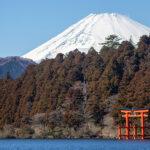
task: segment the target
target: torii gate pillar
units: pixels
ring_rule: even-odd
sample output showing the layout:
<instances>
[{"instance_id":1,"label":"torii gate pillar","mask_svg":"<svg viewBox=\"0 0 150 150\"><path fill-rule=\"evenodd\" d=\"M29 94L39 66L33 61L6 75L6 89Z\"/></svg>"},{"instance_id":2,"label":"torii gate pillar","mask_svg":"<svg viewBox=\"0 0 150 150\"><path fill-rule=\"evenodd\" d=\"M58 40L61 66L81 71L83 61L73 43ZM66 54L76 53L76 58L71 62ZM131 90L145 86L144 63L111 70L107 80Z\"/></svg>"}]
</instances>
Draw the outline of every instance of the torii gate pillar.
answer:
<instances>
[{"instance_id":1,"label":"torii gate pillar","mask_svg":"<svg viewBox=\"0 0 150 150\"><path fill-rule=\"evenodd\" d=\"M121 110L121 113L123 113L122 117L126 118L125 119L125 127L123 127L119 126L118 129L118 139L120 139L123 137L121 136L125 136L125 140L126 138L127 140L131 138L129 137L133 137L133 139L137 139L138 138L137 135L138 137L137 133L137 129L138 127L134 125L135 126L130 126L129 123L129 118L140 118L140 122L141 126L140 125L141 131L141 135L139 135L143 141L144 137L145 139L145 131L144 118L149 116L148 115L147 113L150 111L147 109L141 109L137 110L137 109L135 110ZM125 128L125 134L126 135L122 135L121 129L124 128ZM130 129L133 129L133 133L131 136L130 133Z\"/></svg>"}]
</instances>

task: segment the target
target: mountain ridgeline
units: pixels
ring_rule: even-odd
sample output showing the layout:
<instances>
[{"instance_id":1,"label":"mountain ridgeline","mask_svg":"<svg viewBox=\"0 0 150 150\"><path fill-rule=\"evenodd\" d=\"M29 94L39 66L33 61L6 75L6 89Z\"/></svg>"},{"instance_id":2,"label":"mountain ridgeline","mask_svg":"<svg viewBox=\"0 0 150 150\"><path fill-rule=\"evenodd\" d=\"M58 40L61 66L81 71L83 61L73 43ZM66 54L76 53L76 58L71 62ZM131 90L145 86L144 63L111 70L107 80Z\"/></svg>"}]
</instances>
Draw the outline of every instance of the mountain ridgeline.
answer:
<instances>
[{"instance_id":1,"label":"mountain ridgeline","mask_svg":"<svg viewBox=\"0 0 150 150\"><path fill-rule=\"evenodd\" d=\"M126 107L129 108L150 108L150 36L142 36L136 48L129 41L125 41L120 44L118 48L104 46L98 54L92 47L87 54L81 52L77 50L71 51L67 55L59 54L53 59L48 59L44 60L39 64L29 66L24 75L15 80L7 79L0 80L0 120L1 134L4 134L4 131L9 128L9 132L6 136L26 137L73 138L101 137L108 136L104 130L104 129L109 130L109 126L113 125L121 121L118 115L118 108ZM106 117L111 122L107 125ZM115 134L111 136L115 138Z\"/></svg>"},{"instance_id":2,"label":"mountain ridgeline","mask_svg":"<svg viewBox=\"0 0 150 150\"><path fill-rule=\"evenodd\" d=\"M33 60L23 58L16 56L11 56L13 57L0 58L0 79L6 78L10 78L15 79L21 76L25 71L28 66L32 64L35 64L35 62L31 61Z\"/></svg>"},{"instance_id":3,"label":"mountain ridgeline","mask_svg":"<svg viewBox=\"0 0 150 150\"><path fill-rule=\"evenodd\" d=\"M133 20L126 16L120 14L114 13L103 13L101 14L91 14L74 24L68 28L63 32L44 43L31 51L24 55L23 56L24 58L28 58L38 63L43 59L49 58L55 58L58 53L62 53L65 54L76 49L80 50L79 51L87 53L90 48L93 47L96 51L100 52L99 51L102 47L101 43L105 42L105 38L109 36L110 35L116 35L124 41L132 39L133 43L137 43L139 39L142 35L149 35L150 31L150 28L143 25L138 22Z\"/></svg>"}]
</instances>

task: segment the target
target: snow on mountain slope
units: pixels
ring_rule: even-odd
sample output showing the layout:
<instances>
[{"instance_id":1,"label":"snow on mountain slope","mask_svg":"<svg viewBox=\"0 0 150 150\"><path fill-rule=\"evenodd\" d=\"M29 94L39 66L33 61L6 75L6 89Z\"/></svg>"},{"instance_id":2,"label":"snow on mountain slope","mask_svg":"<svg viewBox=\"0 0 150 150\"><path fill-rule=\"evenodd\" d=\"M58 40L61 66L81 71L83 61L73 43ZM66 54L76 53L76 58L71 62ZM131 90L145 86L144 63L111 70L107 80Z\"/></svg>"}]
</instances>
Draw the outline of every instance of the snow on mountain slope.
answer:
<instances>
[{"instance_id":1,"label":"snow on mountain slope","mask_svg":"<svg viewBox=\"0 0 150 150\"><path fill-rule=\"evenodd\" d=\"M76 49L76 48L83 52L88 52L88 51L90 47L94 47L98 52L102 46L101 43L104 42L106 37L112 34L118 35L122 40L128 40L132 37L133 42L137 43L139 39L142 35L149 35L150 31L150 28L147 27L123 15L112 13L113 14L105 13L103 14L91 14L83 19L77 23L71 26L63 32L57 36L51 39L47 42L36 48L23 56L24 58L28 58L33 60L37 62L39 62L43 59L48 58L54 58L58 53L62 53L64 54L68 53L68 52Z\"/></svg>"}]
</instances>

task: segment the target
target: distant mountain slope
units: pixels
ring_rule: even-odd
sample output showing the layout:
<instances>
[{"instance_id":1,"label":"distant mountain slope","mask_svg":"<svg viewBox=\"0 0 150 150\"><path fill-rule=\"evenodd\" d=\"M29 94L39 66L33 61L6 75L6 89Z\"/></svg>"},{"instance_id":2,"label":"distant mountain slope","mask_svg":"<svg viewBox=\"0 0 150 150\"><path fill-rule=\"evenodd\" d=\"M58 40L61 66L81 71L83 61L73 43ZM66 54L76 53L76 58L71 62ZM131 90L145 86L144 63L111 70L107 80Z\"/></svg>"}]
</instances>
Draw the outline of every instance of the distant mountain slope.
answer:
<instances>
[{"instance_id":1,"label":"distant mountain slope","mask_svg":"<svg viewBox=\"0 0 150 150\"><path fill-rule=\"evenodd\" d=\"M108 35L114 34L118 36L124 40L129 40L131 37L134 43L136 43L142 35L149 35L150 31L150 28L147 27L123 15L112 13L113 14L106 13L102 14L91 14L75 24L71 26L63 32L57 36L51 39L47 42L36 48L23 56L23 57L32 59L33 60L37 62L39 62L43 59L48 58L54 58L58 53L62 53L64 54L76 49L80 50L82 52L88 52L89 48L94 47L95 51L99 51L102 45L101 44L105 39Z\"/></svg>"},{"instance_id":2,"label":"distant mountain slope","mask_svg":"<svg viewBox=\"0 0 150 150\"><path fill-rule=\"evenodd\" d=\"M9 74L11 78L15 79L21 75L23 72L24 74L24 72L28 65L33 64L35 63L31 60L19 57L15 56L17 57L12 57L0 58L0 77L1 79L6 77Z\"/></svg>"}]
</instances>

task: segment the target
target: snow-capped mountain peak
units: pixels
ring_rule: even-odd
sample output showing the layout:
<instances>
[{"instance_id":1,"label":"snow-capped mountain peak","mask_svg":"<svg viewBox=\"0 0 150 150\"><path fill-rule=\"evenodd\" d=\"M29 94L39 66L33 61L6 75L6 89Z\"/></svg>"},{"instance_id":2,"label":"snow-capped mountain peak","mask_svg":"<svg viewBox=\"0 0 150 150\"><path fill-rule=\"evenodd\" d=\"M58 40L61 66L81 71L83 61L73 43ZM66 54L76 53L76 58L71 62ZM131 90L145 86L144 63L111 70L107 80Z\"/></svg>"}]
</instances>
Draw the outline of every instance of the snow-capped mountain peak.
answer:
<instances>
[{"instance_id":1,"label":"snow-capped mountain peak","mask_svg":"<svg viewBox=\"0 0 150 150\"><path fill-rule=\"evenodd\" d=\"M75 24L71 26L63 32L57 36L51 39L47 42L36 48L23 56L23 57L31 59L37 62L39 62L43 59L48 58L54 58L58 53L62 53L65 54L73 50L78 49L83 52L87 53L90 47L94 47L96 51L100 51L100 48L103 46L100 44L104 42L106 37L110 35L114 34L118 36L123 40L128 40L132 37L133 42L136 43L142 35L149 35L150 31L150 28L147 27L135 21L134 21L128 17L115 13L104 13L102 14L91 14Z\"/></svg>"}]
</instances>

